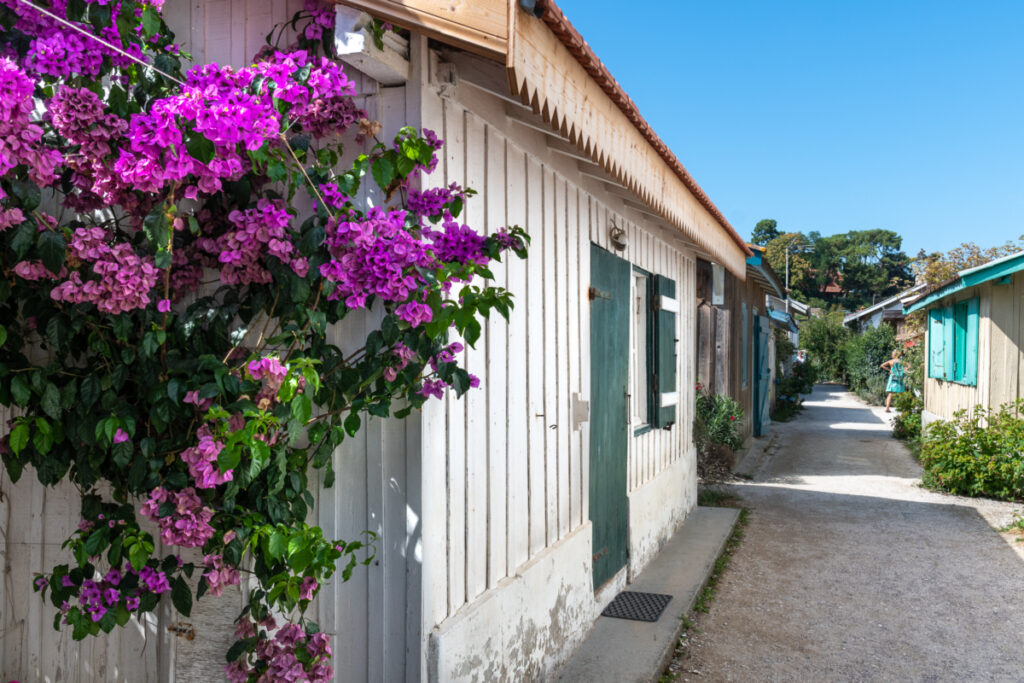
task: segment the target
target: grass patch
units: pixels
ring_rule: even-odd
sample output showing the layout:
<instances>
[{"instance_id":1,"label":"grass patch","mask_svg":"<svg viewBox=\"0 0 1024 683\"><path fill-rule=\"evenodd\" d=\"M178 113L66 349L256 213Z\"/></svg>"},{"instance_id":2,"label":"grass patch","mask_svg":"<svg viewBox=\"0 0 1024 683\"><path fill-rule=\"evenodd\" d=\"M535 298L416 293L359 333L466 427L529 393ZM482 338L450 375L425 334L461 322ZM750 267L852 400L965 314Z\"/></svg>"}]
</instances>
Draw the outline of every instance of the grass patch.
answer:
<instances>
[{"instance_id":1,"label":"grass patch","mask_svg":"<svg viewBox=\"0 0 1024 683\"><path fill-rule=\"evenodd\" d=\"M735 507L738 500L736 496L728 492L716 489L701 487L698 491L698 505L706 507Z\"/></svg>"},{"instance_id":2,"label":"grass patch","mask_svg":"<svg viewBox=\"0 0 1024 683\"><path fill-rule=\"evenodd\" d=\"M682 617L683 628L675 649L673 660L659 678L659 683L670 683L677 680L682 674L675 665L686 655L686 649L690 635L696 632L696 623L694 617L696 613L708 613L717 593L718 584L732 557L744 537L745 529L749 521L749 509L740 507L739 518L703 588L698 595L691 613ZM719 491L705 490L709 494L718 494L717 500L736 500L734 497Z\"/></svg>"},{"instance_id":3,"label":"grass patch","mask_svg":"<svg viewBox=\"0 0 1024 683\"><path fill-rule=\"evenodd\" d=\"M1018 536L1017 542L1024 542L1024 516L1019 512L1015 512L1012 521L1007 525L1001 528L1000 531L1014 534Z\"/></svg>"}]
</instances>

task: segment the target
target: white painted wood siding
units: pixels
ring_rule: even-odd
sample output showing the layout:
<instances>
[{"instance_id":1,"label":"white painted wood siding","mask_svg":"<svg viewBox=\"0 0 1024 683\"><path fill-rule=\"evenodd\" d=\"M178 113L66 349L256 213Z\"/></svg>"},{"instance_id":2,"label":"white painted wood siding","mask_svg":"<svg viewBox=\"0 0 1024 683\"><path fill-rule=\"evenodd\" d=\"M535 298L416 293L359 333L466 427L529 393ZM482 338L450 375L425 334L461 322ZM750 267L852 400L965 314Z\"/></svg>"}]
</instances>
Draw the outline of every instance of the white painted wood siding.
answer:
<instances>
[{"instance_id":1,"label":"white painted wood siding","mask_svg":"<svg viewBox=\"0 0 1024 683\"><path fill-rule=\"evenodd\" d=\"M445 548L445 554L425 558L424 627L427 631L512 576L527 562L589 520L589 422L574 429L572 418L573 395L589 401L590 383L589 257L591 241L610 249L607 232L611 223L626 228L630 245L623 257L648 271L675 279L681 308L677 317L677 380L682 396L675 427L629 438L629 490L634 491L682 457L692 458L691 439L692 405L695 259L677 233L655 217L646 222L627 215L621 199L607 191L603 182L582 175L572 159L548 148L548 137L506 114L507 102L461 80L441 97L436 86L424 88L423 123L445 140L445 157L430 181L434 184L457 182L482 192L470 200L463 220L480 231L518 223L529 230L532 240L527 261L512 257L494 269L496 283L510 288L517 302L509 324L499 317L488 322L476 349L466 353L469 370L482 378L482 386L460 400L451 397L428 406L423 417L424 478L425 514L442 515L441 520L428 519L424 539L426 549ZM456 61L460 73L478 67L464 56L444 55Z\"/></svg>"}]
</instances>

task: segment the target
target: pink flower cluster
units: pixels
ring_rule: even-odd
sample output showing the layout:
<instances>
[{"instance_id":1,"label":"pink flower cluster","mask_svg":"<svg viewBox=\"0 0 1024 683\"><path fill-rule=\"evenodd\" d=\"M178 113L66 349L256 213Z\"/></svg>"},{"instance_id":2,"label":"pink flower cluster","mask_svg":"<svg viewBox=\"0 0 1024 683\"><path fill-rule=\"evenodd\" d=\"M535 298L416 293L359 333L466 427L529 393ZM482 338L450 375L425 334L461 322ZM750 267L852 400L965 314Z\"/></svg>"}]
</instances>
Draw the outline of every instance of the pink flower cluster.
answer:
<instances>
[{"instance_id":1,"label":"pink flower cluster","mask_svg":"<svg viewBox=\"0 0 1024 683\"><path fill-rule=\"evenodd\" d=\"M295 248L287 231L292 217L279 203L266 199L260 199L255 208L233 211L227 216L232 228L217 238L203 237L196 241L200 249L216 257L220 267L220 279L226 284L270 283L273 277L264 266L266 255L274 256L286 264L302 278L308 273L308 259L294 255Z\"/></svg>"},{"instance_id":2,"label":"pink flower cluster","mask_svg":"<svg viewBox=\"0 0 1024 683\"><path fill-rule=\"evenodd\" d=\"M222 556L218 554L209 554L204 557L204 566L208 569L203 575L206 580L209 587L209 593L214 596L220 596L223 592L225 586L232 585L238 585L240 581L238 568L224 565Z\"/></svg>"},{"instance_id":3,"label":"pink flower cluster","mask_svg":"<svg viewBox=\"0 0 1024 683\"><path fill-rule=\"evenodd\" d=\"M224 449L224 444L215 438L208 425L203 424L197 431L198 444L183 451L181 455L183 461L188 464L189 472L195 481L196 488L209 489L233 480L233 469L222 473L219 468L217 460L220 453Z\"/></svg>"},{"instance_id":4,"label":"pink flower cluster","mask_svg":"<svg viewBox=\"0 0 1024 683\"><path fill-rule=\"evenodd\" d=\"M137 609L140 604L140 596L147 592L158 595L172 590L164 572L145 566L138 573L128 565L123 573L119 567L112 567L100 580L84 579L80 585L78 599L82 609L89 614L93 622L99 622L108 611L121 603L130 611ZM124 577L124 572L137 576L141 585L134 590L134 595L122 592L121 583ZM77 586L66 574L62 579L62 587L71 588ZM60 610L66 615L71 605L65 601Z\"/></svg>"},{"instance_id":5,"label":"pink flower cluster","mask_svg":"<svg viewBox=\"0 0 1024 683\"><path fill-rule=\"evenodd\" d=\"M321 40L325 32L329 35L334 35L335 15L330 5L327 5L319 0L305 0L304 9L312 15L312 21L305 28L303 34L308 40L316 41Z\"/></svg>"},{"instance_id":6,"label":"pink flower cluster","mask_svg":"<svg viewBox=\"0 0 1024 683\"><path fill-rule=\"evenodd\" d=\"M0 58L0 176L20 165L27 165L30 178L38 185L47 186L57 179L57 168L63 159L56 150L46 148L40 143L43 132L41 126L31 123L30 116L34 107L32 96L34 83L10 58ZM4 196L0 190L0 199Z\"/></svg>"},{"instance_id":7,"label":"pink flower cluster","mask_svg":"<svg viewBox=\"0 0 1024 683\"><path fill-rule=\"evenodd\" d=\"M456 199L465 197L465 193L459 185L453 182L448 188L433 188L421 191L414 188L410 189L406 207L412 212L421 216L432 217L441 216L444 207Z\"/></svg>"},{"instance_id":8,"label":"pink flower cluster","mask_svg":"<svg viewBox=\"0 0 1024 683\"><path fill-rule=\"evenodd\" d=\"M236 71L229 67L212 64L201 65L190 70L180 93L155 102L150 111L132 116L128 132L131 148L122 152L114 167L129 182L142 191L154 192L171 182L186 182L185 196L195 198L200 193L215 193L221 189L223 180L236 180L250 168L245 151L254 151L278 137L283 123L275 102L281 101L290 105L289 118L316 137L343 131L361 115L353 103L354 85L344 74L338 64L324 58L310 59L303 50L291 53L274 53L270 59ZM213 145L213 156L207 161L186 152L185 132L188 128ZM296 78L296 73L307 66L312 68L302 84ZM260 84L256 93L252 87L258 79Z\"/></svg>"},{"instance_id":9,"label":"pink flower cluster","mask_svg":"<svg viewBox=\"0 0 1024 683\"><path fill-rule=\"evenodd\" d=\"M161 272L153 264L151 259L138 256L128 242L121 242L112 247L107 245L108 233L102 228L77 228L69 244L69 254L71 258L91 265L92 273L98 278L84 280L80 271L74 270L66 280L51 291L51 297L56 300L74 303L94 303L101 312L114 315L148 306L150 302L149 292L154 287Z\"/></svg>"},{"instance_id":10,"label":"pink flower cluster","mask_svg":"<svg viewBox=\"0 0 1024 683\"><path fill-rule=\"evenodd\" d=\"M416 269L429 267L433 264L424 244L405 229L406 211L386 211L374 206L361 221L334 219L328 221L325 241L332 259L320 267L321 275L338 285L329 298L334 299L343 298L349 308L363 308L371 295L387 301L405 302L425 283Z\"/></svg>"},{"instance_id":11,"label":"pink flower cluster","mask_svg":"<svg viewBox=\"0 0 1024 683\"><path fill-rule=\"evenodd\" d=\"M446 210L442 226L445 231L424 230L424 235L430 238L433 243L432 248L436 257L441 261L451 263L474 263L485 266L489 259L485 248L486 242L485 238L467 225L458 223Z\"/></svg>"},{"instance_id":12,"label":"pink flower cluster","mask_svg":"<svg viewBox=\"0 0 1024 683\"><path fill-rule=\"evenodd\" d=\"M38 260L23 261L16 264L13 269L14 273L25 280L34 281L38 281L44 279L53 279L66 276L66 269L62 267L59 273L55 274L50 271Z\"/></svg>"},{"instance_id":13,"label":"pink flower cluster","mask_svg":"<svg viewBox=\"0 0 1024 683\"><path fill-rule=\"evenodd\" d=\"M161 530L161 538L165 544L186 547L201 547L213 536L214 530L210 523L213 516L213 510L203 505L194 488L189 487L178 492L169 491L157 486L140 508L140 514L156 521ZM159 510L162 503L169 503L174 509L166 516L161 516Z\"/></svg>"},{"instance_id":14,"label":"pink flower cluster","mask_svg":"<svg viewBox=\"0 0 1024 683\"><path fill-rule=\"evenodd\" d=\"M266 667L257 680L261 683L294 682L325 683L333 678L333 669L329 664L332 653L328 636L322 632L307 636L299 625L290 623L279 628L272 639L260 634L256 647L256 656ZM227 678L234 683L242 683L248 680L253 668L242 657L226 667ZM255 631L252 623L246 620L246 627L238 629L244 634ZM260 623L273 629L273 619ZM305 664L295 655L300 651L304 651L302 659L309 662Z\"/></svg>"},{"instance_id":15,"label":"pink flower cluster","mask_svg":"<svg viewBox=\"0 0 1024 683\"><path fill-rule=\"evenodd\" d=\"M72 144L78 146L78 150L69 152L65 159L67 166L73 170L72 182L83 194L73 198L74 206L82 210L117 204L131 206L138 201L131 193L132 189L119 175L114 173L108 158L116 148L116 141L123 137L128 127L127 122L114 114L105 113L104 105L98 96L88 89L62 86L47 103L47 115L55 130Z\"/></svg>"}]
</instances>

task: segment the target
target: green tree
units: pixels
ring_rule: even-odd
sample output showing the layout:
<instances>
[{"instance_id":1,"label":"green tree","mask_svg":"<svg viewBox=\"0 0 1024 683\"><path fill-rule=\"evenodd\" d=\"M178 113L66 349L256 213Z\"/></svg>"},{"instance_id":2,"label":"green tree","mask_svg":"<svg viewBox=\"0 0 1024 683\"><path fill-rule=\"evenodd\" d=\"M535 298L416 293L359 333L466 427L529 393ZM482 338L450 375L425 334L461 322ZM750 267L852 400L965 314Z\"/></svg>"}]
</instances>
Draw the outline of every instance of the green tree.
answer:
<instances>
[{"instance_id":1,"label":"green tree","mask_svg":"<svg viewBox=\"0 0 1024 683\"><path fill-rule=\"evenodd\" d=\"M937 284L950 279L962 270L982 265L992 260L1013 254L1024 250L1024 234L1015 241L1008 241L1002 245L983 249L972 242L964 243L944 254L940 252L927 253L922 249L912 263L912 270L915 276L928 284Z\"/></svg>"},{"instance_id":2,"label":"green tree","mask_svg":"<svg viewBox=\"0 0 1024 683\"><path fill-rule=\"evenodd\" d=\"M892 295L911 285L914 280L910 268L911 259L901 250L902 238L897 233L887 230L854 231L830 236L811 235L814 247L809 256L812 266L815 292L823 298L851 310Z\"/></svg>"},{"instance_id":3,"label":"green tree","mask_svg":"<svg viewBox=\"0 0 1024 683\"><path fill-rule=\"evenodd\" d=\"M795 293L801 294L797 298L806 300L808 293L814 293L813 267L807 255L813 245L805 234L797 232L781 234L766 244L765 258L778 275L785 281L787 272L787 250L788 256L789 288Z\"/></svg>"},{"instance_id":4,"label":"green tree","mask_svg":"<svg viewBox=\"0 0 1024 683\"><path fill-rule=\"evenodd\" d=\"M763 219L757 223L752 234L751 243L764 246L774 239L778 237L780 233L777 227L777 221L770 219Z\"/></svg>"},{"instance_id":5,"label":"green tree","mask_svg":"<svg viewBox=\"0 0 1024 683\"><path fill-rule=\"evenodd\" d=\"M815 367L818 377L825 381L841 381L846 376L846 366L843 346L849 334L843 323L843 312L833 311L822 316L810 318L800 324L800 344L808 353L808 359Z\"/></svg>"}]
</instances>

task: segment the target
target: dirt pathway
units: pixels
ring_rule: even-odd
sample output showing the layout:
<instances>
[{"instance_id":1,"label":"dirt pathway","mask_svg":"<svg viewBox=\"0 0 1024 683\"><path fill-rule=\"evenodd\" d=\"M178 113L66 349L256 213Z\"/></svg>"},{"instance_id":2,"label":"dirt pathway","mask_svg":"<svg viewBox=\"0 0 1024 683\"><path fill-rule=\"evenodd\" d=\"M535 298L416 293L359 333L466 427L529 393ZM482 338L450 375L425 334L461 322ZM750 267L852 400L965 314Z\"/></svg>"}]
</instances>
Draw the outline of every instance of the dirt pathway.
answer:
<instances>
[{"instance_id":1,"label":"dirt pathway","mask_svg":"<svg viewBox=\"0 0 1024 683\"><path fill-rule=\"evenodd\" d=\"M684 681L1024 681L1024 547L992 529L1007 523L1021 506L938 495L917 487L920 469L902 446L891 438L886 415L835 386L819 386L806 402L807 409L791 423L773 425L780 446L751 482L730 487L752 511L744 540L722 580L710 612L698 619L681 666Z\"/></svg>"}]
</instances>

